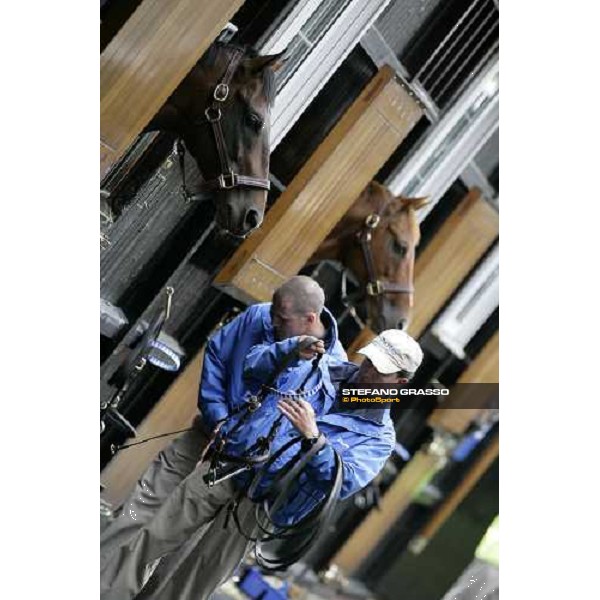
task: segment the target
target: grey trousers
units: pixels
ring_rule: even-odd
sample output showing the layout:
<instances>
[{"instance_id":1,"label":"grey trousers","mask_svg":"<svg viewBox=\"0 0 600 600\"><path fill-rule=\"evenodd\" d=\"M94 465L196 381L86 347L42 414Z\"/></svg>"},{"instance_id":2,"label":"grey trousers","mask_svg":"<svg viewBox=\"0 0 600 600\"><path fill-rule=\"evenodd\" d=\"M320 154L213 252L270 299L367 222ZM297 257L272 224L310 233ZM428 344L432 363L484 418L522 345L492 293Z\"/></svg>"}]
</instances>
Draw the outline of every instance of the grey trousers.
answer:
<instances>
[{"instance_id":1,"label":"grey trousers","mask_svg":"<svg viewBox=\"0 0 600 600\"><path fill-rule=\"evenodd\" d=\"M232 521L224 530L225 507L237 493L231 481L226 481L212 488L205 484L202 477L208 470L208 464L204 463L185 478L168 497L152 519L137 532L129 543L119 546L105 561L101 573L101 600L131 600L139 594L147 580L147 571L158 559L175 553L182 549L189 539L197 536L202 551L181 556L167 580L159 584L156 594L161 600L171 594L180 600L186 594L196 599L208 598L215 588L233 572L243 557L248 547L246 539L238 534ZM254 511L251 501L243 501L239 514L245 525L243 529L254 532Z\"/></svg>"},{"instance_id":2,"label":"grey trousers","mask_svg":"<svg viewBox=\"0 0 600 600\"><path fill-rule=\"evenodd\" d=\"M210 524L198 530L181 550L161 561L153 576L135 600L199 600L208 599L215 590L232 576L250 549L252 545L238 530L231 517L225 528L227 511L224 507ZM255 535L255 505L245 498L239 505L238 515L243 531L249 535Z\"/></svg>"},{"instance_id":3,"label":"grey trousers","mask_svg":"<svg viewBox=\"0 0 600 600\"><path fill-rule=\"evenodd\" d=\"M103 569L109 557L122 546L128 544L133 538L156 514L168 497L177 487L194 469L208 440L208 436L203 430L199 416L193 423L194 429L179 436L162 451L157 456L137 483L133 492L123 506L118 517L113 520L101 534L101 567Z\"/></svg>"}]
</instances>

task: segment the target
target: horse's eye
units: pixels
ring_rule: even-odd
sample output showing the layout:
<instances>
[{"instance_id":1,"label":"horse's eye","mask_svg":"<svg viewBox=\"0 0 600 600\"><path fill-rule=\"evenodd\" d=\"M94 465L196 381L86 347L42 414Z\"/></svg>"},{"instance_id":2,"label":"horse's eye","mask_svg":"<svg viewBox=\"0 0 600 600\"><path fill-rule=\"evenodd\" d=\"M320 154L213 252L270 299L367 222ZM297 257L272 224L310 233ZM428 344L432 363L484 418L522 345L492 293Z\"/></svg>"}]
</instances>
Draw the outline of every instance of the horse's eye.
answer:
<instances>
[{"instance_id":1,"label":"horse's eye","mask_svg":"<svg viewBox=\"0 0 600 600\"><path fill-rule=\"evenodd\" d=\"M392 251L396 254L402 258L407 254L408 249L406 245L400 242L399 242L394 238L392 238L391 243Z\"/></svg>"},{"instance_id":2,"label":"horse's eye","mask_svg":"<svg viewBox=\"0 0 600 600\"><path fill-rule=\"evenodd\" d=\"M247 117L247 122L250 127L256 132L260 132L264 124L263 118L254 113L250 113Z\"/></svg>"}]
</instances>

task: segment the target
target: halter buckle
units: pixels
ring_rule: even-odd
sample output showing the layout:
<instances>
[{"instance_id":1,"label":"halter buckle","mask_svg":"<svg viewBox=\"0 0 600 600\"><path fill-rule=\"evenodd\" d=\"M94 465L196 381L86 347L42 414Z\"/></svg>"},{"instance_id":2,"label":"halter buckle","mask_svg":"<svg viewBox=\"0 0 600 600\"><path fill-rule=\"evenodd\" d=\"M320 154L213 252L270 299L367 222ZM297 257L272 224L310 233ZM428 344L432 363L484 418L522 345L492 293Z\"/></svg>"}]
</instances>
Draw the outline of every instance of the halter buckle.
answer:
<instances>
[{"instance_id":1,"label":"halter buckle","mask_svg":"<svg viewBox=\"0 0 600 600\"><path fill-rule=\"evenodd\" d=\"M365 226L370 229L375 229L379 224L381 220L381 218L379 214L375 213L371 213L366 217L365 222Z\"/></svg>"},{"instance_id":2,"label":"halter buckle","mask_svg":"<svg viewBox=\"0 0 600 600\"><path fill-rule=\"evenodd\" d=\"M207 120L211 123L219 121L221 118L221 110L217 107L210 106L205 109L205 115Z\"/></svg>"},{"instance_id":3,"label":"halter buckle","mask_svg":"<svg viewBox=\"0 0 600 600\"><path fill-rule=\"evenodd\" d=\"M366 288L367 295L372 296L376 296L384 293L384 287L382 282L378 280L367 283Z\"/></svg>"},{"instance_id":4,"label":"halter buckle","mask_svg":"<svg viewBox=\"0 0 600 600\"><path fill-rule=\"evenodd\" d=\"M219 83L215 88L213 93L213 97L216 101L220 102L224 102L227 98L229 93L229 86L225 83Z\"/></svg>"},{"instance_id":5,"label":"halter buckle","mask_svg":"<svg viewBox=\"0 0 600 600\"><path fill-rule=\"evenodd\" d=\"M236 185L236 175L231 171L227 173L220 174L218 178L219 186L222 189L233 189Z\"/></svg>"}]
</instances>

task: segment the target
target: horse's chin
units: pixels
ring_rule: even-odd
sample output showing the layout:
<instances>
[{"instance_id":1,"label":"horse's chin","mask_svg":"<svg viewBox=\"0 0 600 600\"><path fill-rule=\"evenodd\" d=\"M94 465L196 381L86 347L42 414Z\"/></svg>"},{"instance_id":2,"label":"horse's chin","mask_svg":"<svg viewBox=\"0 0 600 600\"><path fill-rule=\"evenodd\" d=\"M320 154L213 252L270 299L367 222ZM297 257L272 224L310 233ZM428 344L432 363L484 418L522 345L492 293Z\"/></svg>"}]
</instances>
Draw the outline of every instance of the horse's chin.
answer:
<instances>
[{"instance_id":1,"label":"horse's chin","mask_svg":"<svg viewBox=\"0 0 600 600\"><path fill-rule=\"evenodd\" d=\"M410 318L400 317L395 317L391 319L379 314L369 314L366 323L374 332L378 334L386 330L393 329L399 329L406 331L410 322Z\"/></svg>"},{"instance_id":2,"label":"horse's chin","mask_svg":"<svg viewBox=\"0 0 600 600\"><path fill-rule=\"evenodd\" d=\"M219 240L224 243L235 247L238 246L248 237L249 233L243 234L237 234L233 232L228 229L220 227L217 233Z\"/></svg>"}]
</instances>

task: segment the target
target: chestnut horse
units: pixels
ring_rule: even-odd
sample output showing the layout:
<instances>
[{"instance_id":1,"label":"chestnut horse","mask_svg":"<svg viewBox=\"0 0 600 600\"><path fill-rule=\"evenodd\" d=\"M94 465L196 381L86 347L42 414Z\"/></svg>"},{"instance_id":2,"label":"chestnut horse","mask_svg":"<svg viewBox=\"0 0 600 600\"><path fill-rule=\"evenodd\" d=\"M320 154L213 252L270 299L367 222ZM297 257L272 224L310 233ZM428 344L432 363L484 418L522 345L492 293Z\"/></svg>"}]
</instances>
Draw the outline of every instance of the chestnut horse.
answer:
<instances>
[{"instance_id":1,"label":"chestnut horse","mask_svg":"<svg viewBox=\"0 0 600 600\"><path fill-rule=\"evenodd\" d=\"M372 180L311 258L309 264L324 260L336 260L358 277L361 287L359 302L366 302L367 324L376 332L391 328L407 329L413 302L413 276L416 248L420 239L419 223L415 211L427 203L427 198L407 198L400 196L395 197L387 188Z\"/></svg>"},{"instance_id":2,"label":"chestnut horse","mask_svg":"<svg viewBox=\"0 0 600 600\"><path fill-rule=\"evenodd\" d=\"M268 191L270 115L275 96L274 72L282 63L282 54L261 57L251 48L215 42L179 85L147 127L146 131L160 130L169 131L177 135L195 160L204 179L199 196L203 196L207 192L214 193L217 225L235 236L244 237L262 224ZM186 192L184 179L183 186L188 199L196 199L199 195ZM184 146L179 145L179 153L184 152Z\"/></svg>"}]
</instances>

